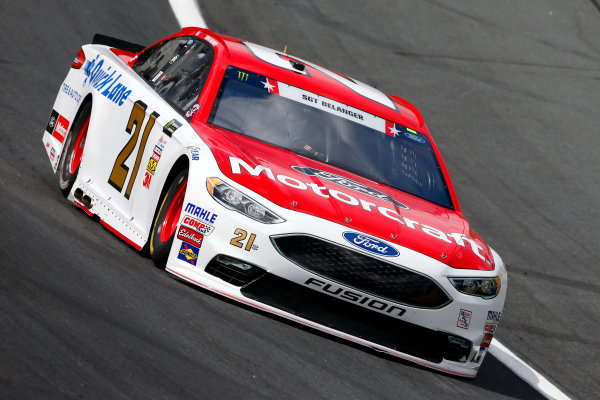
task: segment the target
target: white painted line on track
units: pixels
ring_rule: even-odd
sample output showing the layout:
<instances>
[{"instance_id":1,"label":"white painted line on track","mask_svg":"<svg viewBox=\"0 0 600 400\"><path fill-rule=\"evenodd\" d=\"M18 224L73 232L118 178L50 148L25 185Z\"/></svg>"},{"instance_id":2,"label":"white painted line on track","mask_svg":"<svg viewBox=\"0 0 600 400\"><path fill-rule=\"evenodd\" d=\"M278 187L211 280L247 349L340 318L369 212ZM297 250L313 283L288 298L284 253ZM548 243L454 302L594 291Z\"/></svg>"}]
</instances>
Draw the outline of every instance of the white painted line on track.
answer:
<instances>
[{"instance_id":1,"label":"white painted line on track","mask_svg":"<svg viewBox=\"0 0 600 400\"><path fill-rule=\"evenodd\" d=\"M524 362L495 338L494 338L490 344L489 351L492 355L521 378L528 383L535 389L549 399L558 400L569 400L571 399L540 374Z\"/></svg>"},{"instance_id":2,"label":"white painted line on track","mask_svg":"<svg viewBox=\"0 0 600 400\"><path fill-rule=\"evenodd\" d=\"M201 12L196 0L169 0L170 5L181 28L191 26L205 28L207 28L206 22L202 16Z\"/></svg>"},{"instance_id":3,"label":"white painted line on track","mask_svg":"<svg viewBox=\"0 0 600 400\"><path fill-rule=\"evenodd\" d=\"M494 338L490 346L489 351L492 355L535 389L549 399L556 400L572 400L567 396L540 374L528 365L513 353L495 338ZM199 6L196 0L169 0L170 5L181 28L189 26L194 26L207 28L207 24L202 16Z\"/></svg>"}]
</instances>

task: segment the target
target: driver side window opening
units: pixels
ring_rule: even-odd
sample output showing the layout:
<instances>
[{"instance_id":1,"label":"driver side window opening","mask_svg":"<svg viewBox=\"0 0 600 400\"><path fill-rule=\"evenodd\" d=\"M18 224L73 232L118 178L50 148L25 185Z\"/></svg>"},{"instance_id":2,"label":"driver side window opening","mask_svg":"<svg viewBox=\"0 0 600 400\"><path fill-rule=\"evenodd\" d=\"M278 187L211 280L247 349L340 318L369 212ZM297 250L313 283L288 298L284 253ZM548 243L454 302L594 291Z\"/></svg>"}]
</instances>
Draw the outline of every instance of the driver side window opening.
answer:
<instances>
[{"instance_id":1,"label":"driver side window opening","mask_svg":"<svg viewBox=\"0 0 600 400\"><path fill-rule=\"evenodd\" d=\"M188 36L181 36L159 43L143 52L132 67L157 93L183 115L197 102L208 77L214 56L214 51L211 45L196 37Z\"/></svg>"}]
</instances>

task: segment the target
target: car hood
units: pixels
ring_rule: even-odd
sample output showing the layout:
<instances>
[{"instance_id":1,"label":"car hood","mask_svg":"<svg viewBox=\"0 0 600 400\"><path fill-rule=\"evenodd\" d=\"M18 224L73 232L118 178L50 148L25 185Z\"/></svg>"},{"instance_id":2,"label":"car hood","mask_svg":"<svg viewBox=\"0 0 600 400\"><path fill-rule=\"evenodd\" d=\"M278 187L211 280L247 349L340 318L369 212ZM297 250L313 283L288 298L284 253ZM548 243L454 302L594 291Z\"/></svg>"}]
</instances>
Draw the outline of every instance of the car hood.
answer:
<instances>
[{"instance_id":1,"label":"car hood","mask_svg":"<svg viewBox=\"0 0 600 400\"><path fill-rule=\"evenodd\" d=\"M469 226L462 214L434 204L411 195L348 172L235 133L213 127L202 127L198 132L211 149L220 169L224 175L282 207L328 220L347 227L349 231L368 234L391 244L396 244L419 252L455 268L486 270L493 270L493 258L489 248Z\"/></svg>"}]
</instances>

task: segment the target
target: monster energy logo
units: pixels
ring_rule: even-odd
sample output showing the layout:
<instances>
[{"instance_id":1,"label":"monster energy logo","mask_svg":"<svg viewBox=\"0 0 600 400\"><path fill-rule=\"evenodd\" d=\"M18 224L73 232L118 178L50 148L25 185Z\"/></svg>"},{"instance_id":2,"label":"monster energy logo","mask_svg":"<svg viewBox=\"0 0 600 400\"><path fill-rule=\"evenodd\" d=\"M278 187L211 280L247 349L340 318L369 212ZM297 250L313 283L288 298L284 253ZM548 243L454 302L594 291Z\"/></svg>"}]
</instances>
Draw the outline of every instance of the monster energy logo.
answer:
<instances>
[{"instance_id":1,"label":"monster energy logo","mask_svg":"<svg viewBox=\"0 0 600 400\"><path fill-rule=\"evenodd\" d=\"M388 195L370 187L345 177L335 174L309 167L295 166L290 166L295 170L309 176L316 176L327 181L337 184L344 187L366 195L370 197L390 202L400 208L409 209L409 207L392 198Z\"/></svg>"},{"instance_id":2,"label":"monster energy logo","mask_svg":"<svg viewBox=\"0 0 600 400\"><path fill-rule=\"evenodd\" d=\"M249 76L250 75L246 72L238 70L238 79L241 81L247 81Z\"/></svg>"}]
</instances>

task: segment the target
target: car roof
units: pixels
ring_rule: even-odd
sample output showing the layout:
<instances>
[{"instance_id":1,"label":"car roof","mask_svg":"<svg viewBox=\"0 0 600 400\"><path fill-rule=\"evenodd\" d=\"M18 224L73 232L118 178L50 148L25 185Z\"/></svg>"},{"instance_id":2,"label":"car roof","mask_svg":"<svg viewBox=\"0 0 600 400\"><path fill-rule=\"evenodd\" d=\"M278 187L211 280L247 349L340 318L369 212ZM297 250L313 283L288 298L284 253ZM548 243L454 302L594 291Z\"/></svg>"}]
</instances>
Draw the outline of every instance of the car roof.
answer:
<instances>
[{"instance_id":1,"label":"car roof","mask_svg":"<svg viewBox=\"0 0 600 400\"><path fill-rule=\"evenodd\" d=\"M268 48L230 36L215 33L207 29L195 28L184 28L182 32L190 34L192 30L195 35L205 40L215 39L223 45L227 55L226 63L233 66L266 76L273 79L283 82L343 103L419 131L430 136L426 129L421 115L415 107L405 100L395 96L388 96L376 89L337 72L314 64L286 53ZM274 54L281 64L290 65L286 68L269 62L259 55L259 51L265 54L270 53Z\"/></svg>"}]
</instances>

